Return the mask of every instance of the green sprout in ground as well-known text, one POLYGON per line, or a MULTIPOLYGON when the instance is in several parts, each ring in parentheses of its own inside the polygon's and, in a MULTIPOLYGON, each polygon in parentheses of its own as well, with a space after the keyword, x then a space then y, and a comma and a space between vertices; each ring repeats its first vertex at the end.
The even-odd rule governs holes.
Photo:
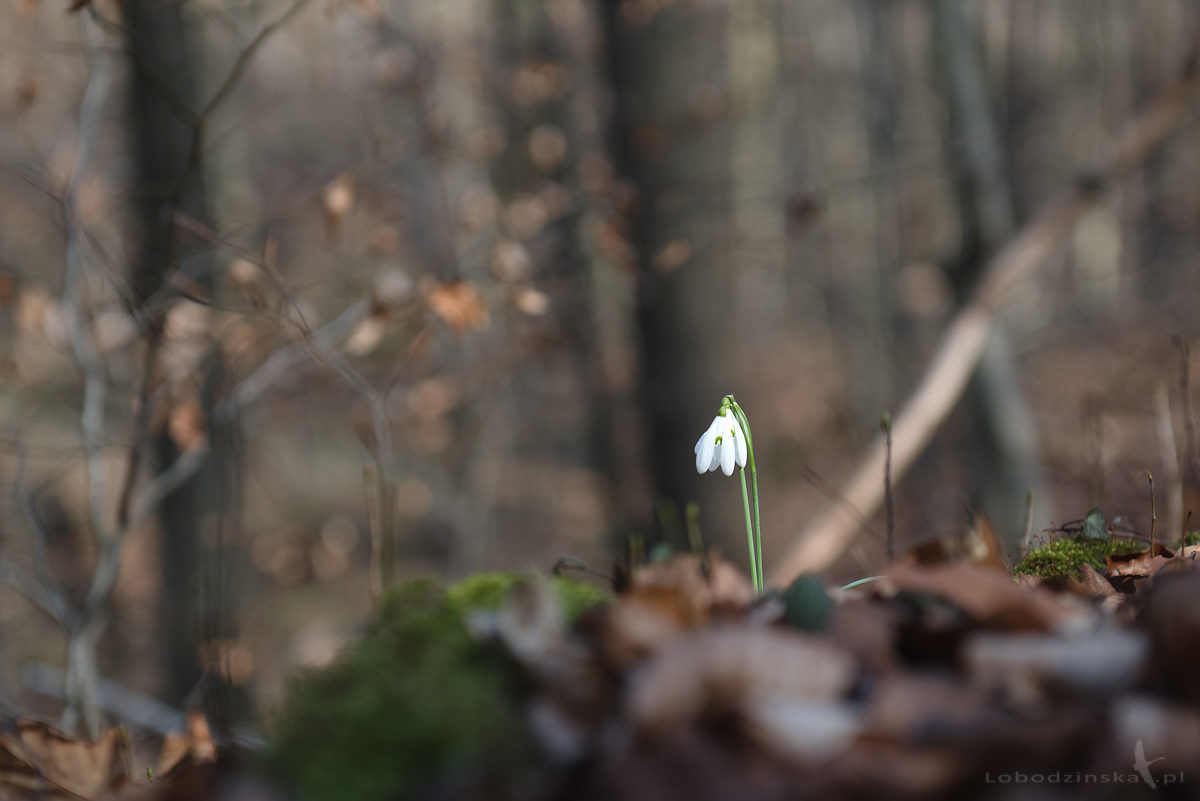
POLYGON ((1109 555, 1138 552, 1146 549, 1146 544, 1137 540, 1122 538, 1100 539, 1081 534, 1074 537, 1060 539, 1030 551, 1014 569, 1014 574, 1024 574, 1046 578, 1067 578, 1078 577, 1081 566, 1086 563, 1102 573, 1109 555))

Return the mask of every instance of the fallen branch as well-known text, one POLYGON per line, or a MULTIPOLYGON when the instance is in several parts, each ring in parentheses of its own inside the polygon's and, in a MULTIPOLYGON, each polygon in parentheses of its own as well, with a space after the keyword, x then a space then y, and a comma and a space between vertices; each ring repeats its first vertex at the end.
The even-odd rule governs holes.
MULTIPOLYGON (((1081 176, 1064 194, 1052 202, 988 262, 977 290, 948 328, 927 373, 894 419, 892 465, 893 481, 902 475, 924 448, 957 402, 980 358, 997 313, 1014 289, 1062 243, 1083 215, 1109 187, 1139 167, 1176 124, 1200 84, 1200 29, 1196 31, 1182 70, 1126 128, 1109 157, 1099 167, 1081 176)), ((846 509, 851 507, 871 516, 882 501, 886 445, 881 435, 840 493, 846 502, 831 506, 798 538, 772 572, 773 583, 784 583, 798 574, 826 569, 841 556, 859 531, 859 520, 846 509)))

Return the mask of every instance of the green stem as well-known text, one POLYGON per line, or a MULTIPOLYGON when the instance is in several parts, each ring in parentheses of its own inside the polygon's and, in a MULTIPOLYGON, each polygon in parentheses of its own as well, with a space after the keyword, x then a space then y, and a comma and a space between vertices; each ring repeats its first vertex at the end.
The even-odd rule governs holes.
POLYGON ((843 590, 849 590, 883 578, 885 576, 871 576, 848 583, 841 588, 843 590))
POLYGON ((762 590, 756 556, 755 539, 754 532, 752 528, 749 498, 745 475, 745 468, 741 468, 739 472, 743 497, 746 528, 747 532, 750 570, 756 593, 761 594, 762 590))
MULTIPOLYGON (((731 407, 746 438, 748 458, 748 466, 751 476, 754 494, 754 555, 751 561, 757 568, 755 581, 760 592, 765 588, 764 564, 762 553, 762 538, 759 495, 756 466, 754 454, 752 436, 747 416, 739 404, 733 401, 731 407)), ((749 518, 746 523, 749 527, 749 518)))
POLYGON ((756 555, 756 561, 758 572, 758 583, 760 593, 765 588, 764 571, 764 565, 762 553, 762 540, 757 475, 751 451, 749 461, 754 497, 754 520, 756 555))

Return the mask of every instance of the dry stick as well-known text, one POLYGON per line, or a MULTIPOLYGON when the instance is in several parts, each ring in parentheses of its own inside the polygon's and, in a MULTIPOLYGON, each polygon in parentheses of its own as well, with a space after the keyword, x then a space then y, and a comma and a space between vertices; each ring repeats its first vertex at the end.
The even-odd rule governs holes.
POLYGON ((1177 347, 1180 358, 1180 387, 1186 446, 1185 460, 1191 471, 1196 472, 1200 465, 1197 465, 1198 457, 1195 424, 1191 399, 1190 384, 1190 347, 1181 336, 1177 335, 1172 338, 1177 347))
POLYGON ((1148 477, 1149 485, 1151 510, 1152 514, 1150 533, 1150 554, 1154 554, 1155 539, 1156 515, 1156 509, 1154 487, 1154 480, 1151 472, 1149 469, 1142 471, 1148 477))
MULTIPOLYGON (((998 311, 1014 289, 1052 253, 1107 187, 1136 169, 1172 129, 1195 92, 1200 75, 1200 29, 1196 30, 1183 70, 1160 93, 1154 101, 1127 126, 1108 159, 1081 178, 1042 211, 987 263, 980 285, 945 333, 938 351, 920 384, 894 419, 894 469, 899 477, 922 451, 963 392, 980 357, 998 311)), ((771 582, 782 586, 801 573, 823 570, 833 564, 844 552, 858 532, 857 520, 839 504, 827 510, 802 533, 773 570, 771 582)), ((885 438, 878 437, 866 457, 848 480, 842 493, 848 504, 867 514, 878 508, 883 492, 878 479, 887 458, 885 438)))
POLYGON ((1160 380, 1155 387, 1155 405, 1156 427, 1164 473, 1164 482, 1168 493, 1165 526, 1171 537, 1184 536, 1183 519, 1183 492, 1177 452, 1175 432, 1173 426, 1168 393, 1165 383, 1160 380))
POLYGON ((1021 543, 1023 549, 1028 550, 1030 546, 1033 532, 1034 508, 1034 491, 1030 489, 1027 493, 1026 506, 1026 513, 1024 522, 1023 535, 1021 543))
POLYGON ((886 558, 889 564, 894 560, 894 515, 891 470, 892 454, 892 423, 890 413, 885 413, 881 419, 881 427, 884 433, 886 453, 884 469, 885 512, 886 516, 886 558))

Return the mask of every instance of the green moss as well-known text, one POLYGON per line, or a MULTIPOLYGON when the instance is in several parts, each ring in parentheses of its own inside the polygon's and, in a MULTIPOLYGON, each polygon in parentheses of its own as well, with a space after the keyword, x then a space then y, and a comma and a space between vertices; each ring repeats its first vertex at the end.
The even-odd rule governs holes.
POLYGON ((1103 572, 1108 556, 1123 553, 1137 552, 1145 549, 1145 544, 1135 540, 1121 538, 1097 539, 1080 535, 1054 541, 1032 551, 1014 569, 1015 574, 1025 574, 1047 578, 1063 578, 1077 575, 1081 565, 1086 563, 1103 572))
MULTIPOLYGON (((265 761, 267 771, 287 785, 301 801, 406 799, 424 785, 446 779, 514 774, 534 756, 534 746, 525 728, 519 701, 523 688, 519 672, 498 648, 478 643, 464 627, 464 614, 474 608, 497 608, 522 575, 487 573, 471 577, 445 590, 431 580, 410 581, 397 586, 383 598, 377 620, 359 643, 345 651, 329 668, 297 679, 265 761)), ((572 579, 554 578, 568 618, 605 597, 602 590, 572 579)))

